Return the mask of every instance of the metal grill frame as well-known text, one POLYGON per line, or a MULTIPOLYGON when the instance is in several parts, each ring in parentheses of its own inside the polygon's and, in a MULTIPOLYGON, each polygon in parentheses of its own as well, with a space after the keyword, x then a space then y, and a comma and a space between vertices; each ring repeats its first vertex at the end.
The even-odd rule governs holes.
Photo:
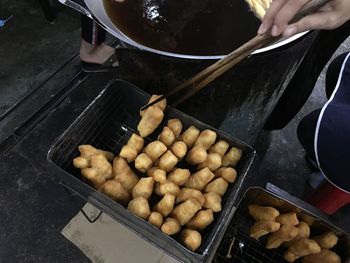
POLYGON ((267 206, 273 206, 277 208, 282 212, 289 212, 294 211, 298 213, 305 214, 313 218, 315 222, 311 228, 311 236, 319 234, 327 231, 331 231, 337 234, 339 238, 338 244, 332 250, 338 254, 342 258, 342 262, 350 262, 350 236, 332 223, 330 219, 328 218, 320 211, 299 199, 290 195, 282 190, 268 183, 268 189, 275 191, 273 192, 257 187, 252 187, 247 190, 241 200, 215 255, 212 263, 287 263, 282 256, 285 249, 281 247, 277 249, 269 250, 265 248, 266 240, 266 236, 259 239, 259 241, 249 237, 249 228, 253 225, 254 221, 249 215, 247 208, 249 204, 254 203, 267 206), (235 239, 234 245, 231 251, 232 258, 226 258, 230 244, 232 239, 235 239), (245 248, 242 253, 239 247, 239 242, 243 243, 245 248))
MULTIPOLYGON (((235 210, 235 205, 238 200, 238 194, 255 156, 255 150, 244 142, 234 139, 211 127, 183 113, 172 108, 167 108, 163 124, 170 118, 179 118, 186 127, 193 125, 202 130, 207 129, 214 130, 218 135, 218 139, 223 139, 229 142, 231 146, 237 147, 243 150, 242 160, 237 168, 238 176, 236 182, 230 186, 223 198, 222 211, 215 216, 215 221, 203 234, 203 242, 198 251, 192 252, 171 237, 165 235, 158 229, 132 214, 122 206, 94 189, 83 181, 79 171, 72 166, 72 159, 78 155, 77 146, 81 144, 91 144, 96 147, 116 153, 126 143, 132 132, 136 129, 139 118, 139 108, 147 103, 149 95, 127 82, 120 80, 114 80, 100 93, 82 113, 55 142, 48 153, 48 160, 60 171, 59 175, 63 185, 104 212, 110 215, 117 221, 133 231, 141 237, 161 249, 166 253, 182 262, 206 262, 207 258, 213 254, 231 218, 235 210)), ((154 140, 156 135, 147 139, 154 140)), ((159 134, 160 129, 153 134, 159 134)))
POLYGON ((258 241, 249 236, 249 228, 254 222, 247 214, 246 210, 247 204, 244 199, 242 200, 234 215, 234 216, 227 230, 214 259, 212 263, 286 263, 282 255, 280 250, 269 250, 265 248, 265 238, 258 241), (230 254, 229 251, 230 243, 234 240, 234 244, 230 254), (245 244, 243 248, 240 248, 239 243, 245 244), (233 258, 226 258, 229 253, 233 258))

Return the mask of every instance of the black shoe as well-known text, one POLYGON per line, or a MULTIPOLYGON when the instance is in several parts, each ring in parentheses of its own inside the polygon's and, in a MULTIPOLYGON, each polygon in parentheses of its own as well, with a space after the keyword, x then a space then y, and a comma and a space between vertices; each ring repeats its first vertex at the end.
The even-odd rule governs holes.
POLYGON ((320 170, 318 164, 312 159, 307 155, 305 155, 305 160, 309 168, 314 172, 314 171, 318 171, 320 170))

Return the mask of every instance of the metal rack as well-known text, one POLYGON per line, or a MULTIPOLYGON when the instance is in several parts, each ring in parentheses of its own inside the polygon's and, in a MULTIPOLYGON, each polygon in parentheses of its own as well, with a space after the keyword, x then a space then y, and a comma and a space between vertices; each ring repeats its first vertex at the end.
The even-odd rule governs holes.
POLYGON ((281 254, 279 250, 269 250, 264 247, 265 241, 258 241, 250 237, 247 233, 249 233, 249 228, 253 223, 251 219, 246 216, 245 206, 245 202, 241 203, 234 216, 230 224, 220 245, 216 255, 212 263, 282 263, 286 262, 281 254))
POLYGON ((242 199, 228 227, 216 253, 213 258, 213 263, 288 263, 284 260, 283 255, 286 249, 284 246, 271 250, 265 248, 267 236, 263 236, 258 241, 249 236, 250 228, 254 223, 253 218, 249 216, 248 205, 253 203, 264 206, 271 206, 277 208, 281 213, 292 212, 296 212, 300 218, 308 218, 314 220, 311 229, 311 237, 329 231, 333 231, 339 238, 338 244, 331 249, 340 256, 342 262, 350 262, 350 236, 336 226, 318 210, 305 203, 301 200, 292 196, 280 189, 272 185, 268 185, 269 190, 257 187, 252 187, 247 190, 242 199))
MULTIPOLYGON (((213 254, 214 249, 220 241, 228 222, 227 218, 231 218, 235 210, 234 204, 237 200, 240 190, 256 152, 248 145, 236 139, 231 138, 219 131, 192 118, 183 113, 171 108, 167 110, 164 121, 173 118, 179 118, 185 127, 193 125, 202 130, 209 129, 216 131, 218 138, 227 141, 230 145, 242 149, 243 153, 242 159, 237 168, 238 177, 235 183, 230 185, 226 193, 222 198, 222 211, 216 215, 213 223, 202 234, 202 245, 195 253, 189 250, 176 240, 176 236, 172 237, 166 236, 158 229, 141 219, 136 217, 122 206, 89 186, 81 176, 79 170, 72 165, 72 159, 79 155, 77 147, 82 144, 90 144, 97 148, 117 152, 127 141, 137 125, 140 107, 148 101, 145 93, 128 83, 120 80, 115 80, 108 85, 55 142, 48 155, 48 159, 59 169, 62 182, 66 187, 118 221, 136 232, 146 240, 151 242, 167 253, 184 262, 204 262, 208 256, 213 254)), ((157 131, 145 140, 155 140, 161 128, 157 131)), ((150 206, 154 205, 156 200, 151 199, 150 206)), ((180 161, 179 168, 182 165, 180 161)))
POLYGON ((216 263, 252 263, 279 263, 286 262, 280 254, 276 252, 272 251, 268 251, 261 243, 254 240, 247 235, 243 231, 239 231, 232 235, 228 234, 223 241, 219 250, 217 256, 214 261, 216 263))

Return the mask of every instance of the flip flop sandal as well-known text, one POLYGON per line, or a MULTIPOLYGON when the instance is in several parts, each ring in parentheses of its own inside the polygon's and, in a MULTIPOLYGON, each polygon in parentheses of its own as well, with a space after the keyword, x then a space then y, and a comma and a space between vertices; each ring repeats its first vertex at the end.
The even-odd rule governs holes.
POLYGON ((106 72, 115 69, 119 66, 119 64, 115 62, 118 62, 117 56, 118 55, 114 54, 106 60, 103 64, 93 63, 92 63, 81 61, 82 71, 90 73, 95 72, 93 73, 100 72, 106 72))

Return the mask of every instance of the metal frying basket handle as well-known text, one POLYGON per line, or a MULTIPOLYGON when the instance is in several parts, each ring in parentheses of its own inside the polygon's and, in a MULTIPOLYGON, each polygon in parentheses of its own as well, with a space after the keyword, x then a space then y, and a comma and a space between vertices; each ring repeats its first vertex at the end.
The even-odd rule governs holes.
POLYGON ((65 5, 78 11, 92 19, 93 18, 91 13, 86 6, 83 0, 60 0, 58 1, 65 5))

